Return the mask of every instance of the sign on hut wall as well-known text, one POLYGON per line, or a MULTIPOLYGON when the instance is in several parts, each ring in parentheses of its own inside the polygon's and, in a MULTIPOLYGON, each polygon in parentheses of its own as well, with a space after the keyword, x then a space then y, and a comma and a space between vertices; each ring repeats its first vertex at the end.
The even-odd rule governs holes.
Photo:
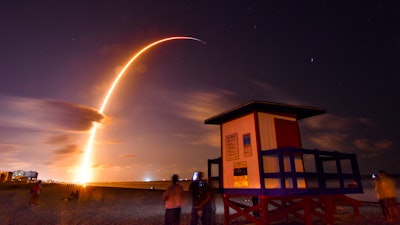
POLYGON ((247 163, 246 161, 242 161, 240 162, 236 162, 233 164, 234 174, 234 187, 245 187, 249 186, 248 176, 247 163))
POLYGON ((251 157, 252 155, 252 149, 251 142, 250 133, 248 133, 243 135, 243 151, 244 157, 251 157))
POLYGON ((226 136, 226 159, 227 161, 238 160, 239 158, 238 140, 238 135, 239 134, 235 133, 226 136))

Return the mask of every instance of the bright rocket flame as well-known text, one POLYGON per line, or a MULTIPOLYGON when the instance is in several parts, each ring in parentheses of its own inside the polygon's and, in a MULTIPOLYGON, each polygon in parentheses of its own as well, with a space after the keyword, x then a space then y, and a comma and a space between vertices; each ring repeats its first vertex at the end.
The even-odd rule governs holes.
MULTIPOLYGON (((167 41, 178 40, 191 40, 198 41, 204 44, 206 43, 201 40, 193 37, 179 36, 170 37, 159 40, 152 43, 146 46, 136 53, 124 67, 120 72, 109 89, 107 94, 104 99, 99 112, 103 113, 110 97, 118 82, 124 74, 127 69, 140 55, 152 47, 167 41)), ((94 123, 94 125, 91 130, 89 139, 86 148, 78 180, 83 184, 89 181, 91 177, 89 169, 90 158, 93 147, 94 138, 98 127, 98 123, 94 123)))

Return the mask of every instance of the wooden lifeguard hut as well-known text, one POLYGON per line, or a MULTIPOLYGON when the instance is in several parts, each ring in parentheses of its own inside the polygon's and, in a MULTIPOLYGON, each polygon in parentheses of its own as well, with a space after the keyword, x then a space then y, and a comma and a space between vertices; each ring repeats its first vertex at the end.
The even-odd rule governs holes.
POLYGON ((321 108, 260 101, 251 101, 205 120, 205 124, 211 124, 220 125, 221 141, 221 158, 208 160, 208 173, 209 181, 217 185, 223 196, 224 208, 224 224, 228 225, 238 217, 244 217, 258 225, 270 224, 275 221, 298 219, 302 220, 306 225, 311 225, 314 218, 321 219, 327 224, 333 224, 337 205, 347 205, 352 207, 355 215, 359 215, 358 208, 361 203, 344 195, 363 192, 357 160, 355 154, 306 149, 302 149, 298 120, 326 113, 325 109, 321 108), (217 174, 213 173, 215 165, 217 165, 217 174))

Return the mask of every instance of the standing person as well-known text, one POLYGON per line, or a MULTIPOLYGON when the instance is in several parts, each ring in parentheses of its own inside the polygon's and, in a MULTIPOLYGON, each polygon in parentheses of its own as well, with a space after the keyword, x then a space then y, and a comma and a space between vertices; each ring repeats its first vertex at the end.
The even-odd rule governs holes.
POLYGON ((197 225, 200 219, 202 225, 211 225, 212 218, 211 195, 211 190, 208 184, 202 180, 202 176, 203 176, 202 172, 195 172, 192 183, 190 184, 189 189, 192 193, 192 207, 190 225, 197 225))
POLYGON ((376 195, 377 199, 382 211, 382 215, 385 219, 386 217, 386 213, 384 200, 380 194, 378 188, 379 180, 379 176, 378 174, 374 174, 372 175, 374 188, 376 195))
POLYGON ((396 195, 396 188, 394 180, 388 176, 388 175, 385 171, 381 170, 378 172, 378 176, 375 182, 375 191, 377 194, 378 200, 383 201, 384 206, 383 208, 384 214, 386 217, 387 221, 393 221, 394 217, 394 214, 397 206, 396 195))
POLYGON ((167 188, 162 197, 162 200, 165 201, 165 225, 180 225, 181 207, 183 194, 183 190, 182 186, 178 184, 179 179, 178 175, 174 174, 172 177, 172 185, 167 188))
POLYGON ((31 198, 29 204, 32 205, 38 205, 38 202, 39 194, 41 190, 41 180, 38 181, 38 182, 34 184, 34 185, 31 189, 31 198))

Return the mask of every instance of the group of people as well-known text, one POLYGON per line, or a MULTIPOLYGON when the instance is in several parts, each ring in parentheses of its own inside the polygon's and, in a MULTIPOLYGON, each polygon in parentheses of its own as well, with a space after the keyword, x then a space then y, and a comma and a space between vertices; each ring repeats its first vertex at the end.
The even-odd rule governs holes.
MULTIPOLYGON (((190 185, 189 188, 192 194, 192 205, 190 225, 197 225, 200 220, 202 225, 211 225, 212 223, 213 208, 212 201, 212 194, 211 189, 207 182, 203 181, 202 172, 196 172, 190 185)), ((380 170, 374 178, 374 188, 380 205, 382 209, 383 216, 389 221, 392 221, 399 218, 395 218, 400 212, 398 212, 396 196, 396 186, 394 180, 388 176, 387 172, 380 170)), ((165 225, 180 225, 181 207, 183 200, 183 195, 184 191, 182 186, 178 184, 179 178, 175 173, 172 177, 172 184, 167 188, 162 197, 162 200, 165 201, 165 213, 164 217, 165 221, 165 225)), ((37 205, 39 194, 41 190, 41 181, 39 180, 31 189, 31 198, 29 204, 32 205, 37 205)), ((72 192, 70 196, 67 200, 72 200, 79 199, 79 190, 72 192)))
MULTIPOLYGON (((193 178, 193 180, 189 187, 192 194, 192 207, 191 214, 190 225, 197 225, 200 220, 202 225, 211 225, 212 221, 212 216, 213 212, 212 207, 212 196, 211 189, 207 182, 202 181, 202 172, 196 172, 196 174, 193 178)), ((165 225, 179 225, 180 221, 181 211, 181 207, 183 195, 183 190, 182 186, 178 184, 179 178, 176 174, 172 176, 172 185, 167 188, 162 197, 163 201, 165 201, 165 225)))
POLYGON ((74 191, 76 192, 73 191, 71 192, 69 197, 62 200, 69 201, 78 200, 79 198, 79 190, 74 191))
POLYGON ((400 219, 400 218, 395 218, 396 210, 397 210, 396 191, 396 186, 394 180, 388 176, 387 172, 380 170, 374 179, 374 188, 380 205, 382 209, 383 216, 390 222, 396 219, 400 219))

